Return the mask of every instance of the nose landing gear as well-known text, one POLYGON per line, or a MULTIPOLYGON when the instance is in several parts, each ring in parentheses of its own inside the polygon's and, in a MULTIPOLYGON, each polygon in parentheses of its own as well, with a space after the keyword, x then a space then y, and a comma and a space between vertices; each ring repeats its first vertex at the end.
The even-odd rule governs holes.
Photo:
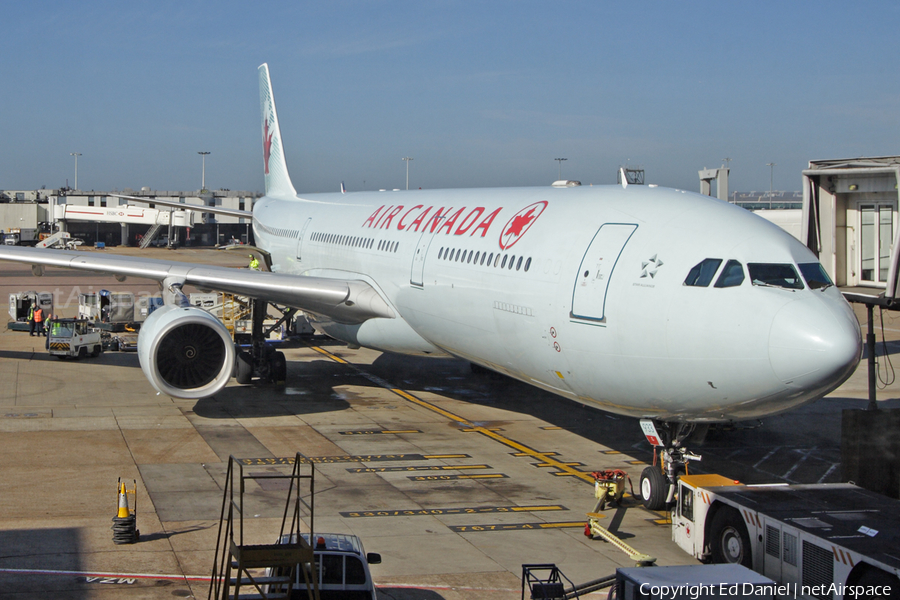
POLYGON ((688 437, 695 433, 695 423, 673 423, 642 419, 640 422, 642 430, 650 443, 654 446, 654 454, 659 456, 659 465, 654 459, 654 464, 645 468, 642 472, 639 486, 642 503, 648 510, 661 510, 673 502, 678 477, 687 472, 687 462, 692 461, 700 461, 701 457, 688 451, 682 444, 688 437))

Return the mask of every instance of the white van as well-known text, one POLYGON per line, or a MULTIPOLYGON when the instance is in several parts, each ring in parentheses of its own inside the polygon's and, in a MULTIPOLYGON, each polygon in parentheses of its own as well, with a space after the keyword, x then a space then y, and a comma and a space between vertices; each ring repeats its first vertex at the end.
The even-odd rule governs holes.
MULTIPOLYGON (((321 600, 377 600, 376 592, 369 569, 369 564, 381 564, 381 555, 376 553, 365 553, 359 538, 354 535, 326 533, 315 533, 314 556, 321 600)), ((304 600, 308 598, 307 589, 298 566, 291 595, 291 599, 304 600)), ((288 543, 288 536, 284 535, 279 543, 288 543)), ((266 576, 276 575, 272 569, 267 569, 266 576)), ((303 539, 309 542, 309 534, 302 534, 303 539)))

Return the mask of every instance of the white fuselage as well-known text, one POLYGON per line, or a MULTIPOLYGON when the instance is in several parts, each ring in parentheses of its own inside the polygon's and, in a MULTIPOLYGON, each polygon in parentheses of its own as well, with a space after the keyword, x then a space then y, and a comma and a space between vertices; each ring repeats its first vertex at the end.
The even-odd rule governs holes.
POLYGON ((851 309, 835 287, 791 289, 752 284, 747 264, 801 265, 818 262, 815 256, 792 236, 744 210, 708 197, 671 189, 640 186, 585 186, 569 188, 523 188, 318 194, 286 199, 265 196, 254 207, 254 231, 258 245, 271 253, 273 272, 364 280, 378 290, 397 315, 395 319, 375 318, 353 326, 321 318, 317 326, 338 339, 391 352, 457 356, 561 395, 619 414, 677 421, 719 421, 749 419, 780 412, 822 396, 841 384, 858 364, 861 346, 859 326, 851 309), (684 285, 689 271, 706 259, 722 259, 708 286, 684 285), (714 287, 729 260, 742 264, 744 282, 728 287, 714 287))

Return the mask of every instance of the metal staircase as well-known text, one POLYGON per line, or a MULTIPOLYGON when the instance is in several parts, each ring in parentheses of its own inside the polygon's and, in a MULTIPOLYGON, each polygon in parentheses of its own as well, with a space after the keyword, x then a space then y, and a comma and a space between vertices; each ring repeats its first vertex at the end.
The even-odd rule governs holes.
POLYGON ((229 458, 215 555, 208 600, 290 599, 294 584, 302 579, 309 600, 319 600, 319 594, 313 548, 307 540, 313 540, 314 511, 313 506, 314 482, 314 466, 298 452, 295 457, 291 474, 275 473, 244 473, 244 464, 233 456, 229 458), (280 531, 272 544, 245 544, 243 516, 245 509, 244 499, 247 480, 263 479, 290 480, 280 531), (301 533, 304 516, 308 520, 309 530, 301 533), (301 473, 301 467, 308 467, 308 474, 301 473), (308 493, 309 503, 303 499, 308 493), (263 576, 258 572, 265 568, 263 576))
POLYGON ((148 230, 141 239, 139 247, 143 249, 148 247, 158 235, 164 225, 160 223, 154 223, 148 230))

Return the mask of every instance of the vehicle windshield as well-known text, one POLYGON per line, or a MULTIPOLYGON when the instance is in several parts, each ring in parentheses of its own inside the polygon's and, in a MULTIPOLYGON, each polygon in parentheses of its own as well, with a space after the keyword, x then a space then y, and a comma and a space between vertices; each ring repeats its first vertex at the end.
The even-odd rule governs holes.
POLYGON ((815 263, 807 263, 798 265, 802 275, 810 289, 822 289, 834 285, 821 264, 817 262, 815 263))
POLYGON ((735 260, 729 260, 726 264, 714 286, 716 288, 724 288, 740 286, 744 280, 744 272, 741 263, 735 260))
POLYGON ((710 284, 722 261, 721 259, 708 258, 693 267, 690 271, 683 284, 684 286, 706 287, 710 284))
POLYGON ((748 263, 748 269, 751 281, 753 285, 770 286, 793 290, 798 290, 804 288, 802 281, 796 270, 792 264, 748 263))
POLYGON ((50 336, 67 337, 72 337, 74 332, 74 323, 68 322, 69 323, 52 321, 51 324, 51 329, 50 336))

